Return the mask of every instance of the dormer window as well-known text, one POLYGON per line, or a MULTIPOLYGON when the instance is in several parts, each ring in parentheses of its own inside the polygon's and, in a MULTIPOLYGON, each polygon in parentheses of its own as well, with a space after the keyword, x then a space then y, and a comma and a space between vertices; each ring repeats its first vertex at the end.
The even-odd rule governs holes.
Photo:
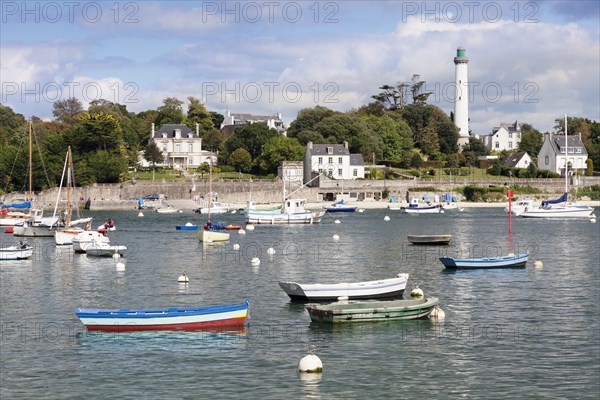
POLYGON ((162 133, 162 138, 167 138, 167 134, 166 133, 162 133))
POLYGON ((333 154, 333 147, 327 147, 327 154, 333 154))

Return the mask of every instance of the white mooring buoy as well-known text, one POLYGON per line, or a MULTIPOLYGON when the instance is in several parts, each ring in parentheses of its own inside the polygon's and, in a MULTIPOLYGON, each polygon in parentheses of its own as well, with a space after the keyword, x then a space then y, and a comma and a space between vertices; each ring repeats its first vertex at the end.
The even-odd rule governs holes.
POLYGON ((336 224, 340 224, 341 223, 339 219, 337 219, 333 222, 336 224))
POLYGON ((359 213, 363 213, 364 211, 365 210, 361 208, 357 210, 359 213))
POLYGON ((411 297, 423 297, 424 294, 421 288, 415 287, 411 292, 411 297))
POLYGON ((253 231, 254 229, 254 225, 252 224, 247 224, 246 227, 246 231, 253 231))
POLYGON ((117 260, 121 258, 121 256, 116 250, 115 252, 112 256, 113 259, 117 260))
POLYGON ((338 241, 340 238, 338 234, 334 234, 332 237, 332 238, 334 241, 338 241))
POLYGON ((253 266, 257 266, 260 265, 260 261, 261 262, 259 258, 257 257, 253 257, 251 260, 251 262, 253 266))
POLYGON ((274 248, 271 247, 267 249, 267 254, 270 255, 274 255, 276 253, 274 248))
POLYGON ((241 227, 238 231, 238 234, 241 235, 245 235, 246 233, 246 231, 242 228, 241 227))
POLYGON ((534 261, 534 267, 538 269, 544 268, 543 267, 543 262, 541 260, 538 260, 534 261))
POLYGON ((233 250, 238 250, 240 249, 240 245, 238 243, 234 243, 236 244, 233 244, 233 250))
POLYGON ((595 215, 592 215, 589 220, 591 224, 592 223, 596 223, 596 219, 595 215))
POLYGON ((433 309, 431 313, 429 314, 429 318, 433 320, 441 321, 441 320, 445 319, 445 312, 440 308, 438 304, 436 304, 433 309))
POLYGON ((323 365, 319 357, 315 355, 316 349, 314 345, 311 345, 308 350, 308 354, 301 359, 298 365, 298 371, 308 373, 321 373, 323 370, 323 365))
POLYGON ((390 221, 390 217, 386 215, 384 218, 384 221, 390 221))
POLYGON ((143 212, 140 211, 137 216, 140 217, 144 217, 144 216, 143 212))
POLYGON ((117 262, 116 265, 116 270, 119 272, 125 271, 125 264, 122 262, 117 262))
POLYGON ((185 271, 183 274, 178 277, 178 283, 185 284, 189 283, 189 279, 185 273, 185 271))

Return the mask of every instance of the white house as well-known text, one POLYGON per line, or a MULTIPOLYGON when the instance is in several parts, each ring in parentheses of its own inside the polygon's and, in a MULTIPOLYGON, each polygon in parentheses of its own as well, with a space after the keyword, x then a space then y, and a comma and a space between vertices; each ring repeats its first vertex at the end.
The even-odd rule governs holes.
POLYGON ((350 154, 347 141, 342 144, 314 144, 308 141, 304 161, 304 184, 306 184, 318 174, 323 173, 335 179, 348 179, 352 180, 362 178, 364 178, 365 174, 364 160, 362 154, 350 154))
POLYGON ((491 133, 482 137, 485 147, 487 151, 501 151, 506 150, 511 151, 517 149, 521 139, 521 130, 516 120, 513 124, 503 123, 498 127, 494 127, 491 133))
POLYGON ((195 133, 187 125, 181 124, 166 124, 160 127, 159 131, 155 131, 155 124, 152 123, 149 142, 154 142, 162 152, 164 157, 164 165, 170 166, 177 169, 197 168, 203 163, 207 162, 213 165, 217 165, 217 154, 202 149, 202 139, 199 134, 199 126, 197 123, 195 133))
POLYGON ((587 167, 586 163, 588 156, 587 152, 582 142, 580 133, 577 135, 569 135, 565 143, 565 134, 545 134, 543 143, 538 155, 538 169, 548 170, 560 174, 564 176, 567 159, 569 164, 569 174, 575 174, 579 171, 585 170, 587 167))
POLYGON ((526 169, 531 164, 532 160, 530 156, 529 156, 527 152, 516 152, 511 154, 504 160, 503 165, 509 167, 526 169))
POLYGON ((220 130, 228 126, 232 126, 256 123, 266 124, 270 128, 276 129, 279 132, 285 136, 287 133, 286 128, 281 118, 281 114, 266 116, 255 115, 244 113, 232 113, 228 110, 224 116, 224 119, 220 126, 220 130))

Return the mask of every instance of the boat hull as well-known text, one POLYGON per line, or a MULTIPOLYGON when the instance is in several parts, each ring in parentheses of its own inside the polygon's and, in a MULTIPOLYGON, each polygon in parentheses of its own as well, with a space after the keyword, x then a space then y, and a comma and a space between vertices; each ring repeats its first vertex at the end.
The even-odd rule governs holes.
POLYGON ((512 255, 500 257, 488 258, 479 258, 463 259, 447 257, 440 257, 440 260, 446 268, 455 269, 460 268, 464 269, 501 268, 508 268, 525 267, 528 260, 528 253, 523 253, 525 254, 512 255))
POLYGON ((33 247, 29 246, 24 248, 20 246, 10 246, 8 247, 0 248, 0 260, 17 260, 26 259, 30 258, 33 254, 33 247))
POLYGON ((197 225, 193 225, 189 226, 190 225, 185 225, 183 226, 176 226, 176 230, 187 231, 196 231, 198 230, 198 226, 197 225))
POLYGON ((246 214, 246 223, 257 224, 265 224, 269 225, 282 224, 316 224, 320 223, 325 211, 317 212, 308 211, 296 213, 284 213, 258 212, 248 211, 246 214))
POLYGON ((104 257, 110 257, 116 254, 122 255, 127 250, 127 246, 111 245, 99 245, 96 243, 90 243, 85 249, 86 254, 91 256, 104 257))
POLYGON ((159 330, 220 330, 230 328, 243 327, 248 313, 248 301, 240 304, 201 307, 197 308, 171 308, 150 310, 104 309, 91 309, 79 308, 74 311, 76 315, 89 331, 99 331, 122 332, 159 330))
POLYGON ((442 209, 442 207, 432 206, 430 207, 404 207, 403 206, 402 211, 409 214, 432 214, 441 213, 442 209))
POLYGON ((409 276, 408 274, 401 274, 395 278, 371 281, 347 283, 325 284, 304 284, 293 282, 279 282, 279 285, 290 298, 294 301, 334 301, 341 297, 346 297, 350 300, 361 299, 370 299, 399 298, 403 295, 409 276))
POLYGON ((407 235, 407 238, 410 243, 417 245, 448 245, 452 239, 452 235, 407 235))
POLYGON ((520 213, 519 216, 526 218, 589 218, 592 214, 594 210, 592 207, 584 206, 567 206, 565 207, 537 208, 529 209, 520 213))
POLYGON ((22 226, 15 226, 13 229, 13 235, 19 237, 54 237, 54 230, 50 229, 50 226, 45 225, 35 226, 31 226, 26 224, 22 226))
POLYGON ((431 298, 411 300, 374 301, 356 302, 341 302, 324 305, 311 304, 306 307, 312 321, 319 323, 338 323, 361 322, 375 322, 395 320, 407 320, 423 318, 429 316, 435 306, 439 302, 438 298, 432 297, 431 298))
POLYGON ((199 239, 201 242, 205 242, 209 243, 214 242, 221 242, 226 241, 230 239, 230 234, 226 232, 206 230, 201 230, 199 234, 199 239))

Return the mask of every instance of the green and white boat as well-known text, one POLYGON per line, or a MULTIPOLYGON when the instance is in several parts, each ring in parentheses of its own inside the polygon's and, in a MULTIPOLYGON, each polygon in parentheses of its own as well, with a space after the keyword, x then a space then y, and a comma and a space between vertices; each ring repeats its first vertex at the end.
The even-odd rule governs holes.
POLYGON ((439 302, 438 298, 432 297, 410 300, 370 301, 359 301, 355 302, 341 301, 334 303, 323 305, 311 304, 306 307, 312 321, 322 323, 366 322, 397 320, 405 320, 423 318, 428 316, 439 302))

